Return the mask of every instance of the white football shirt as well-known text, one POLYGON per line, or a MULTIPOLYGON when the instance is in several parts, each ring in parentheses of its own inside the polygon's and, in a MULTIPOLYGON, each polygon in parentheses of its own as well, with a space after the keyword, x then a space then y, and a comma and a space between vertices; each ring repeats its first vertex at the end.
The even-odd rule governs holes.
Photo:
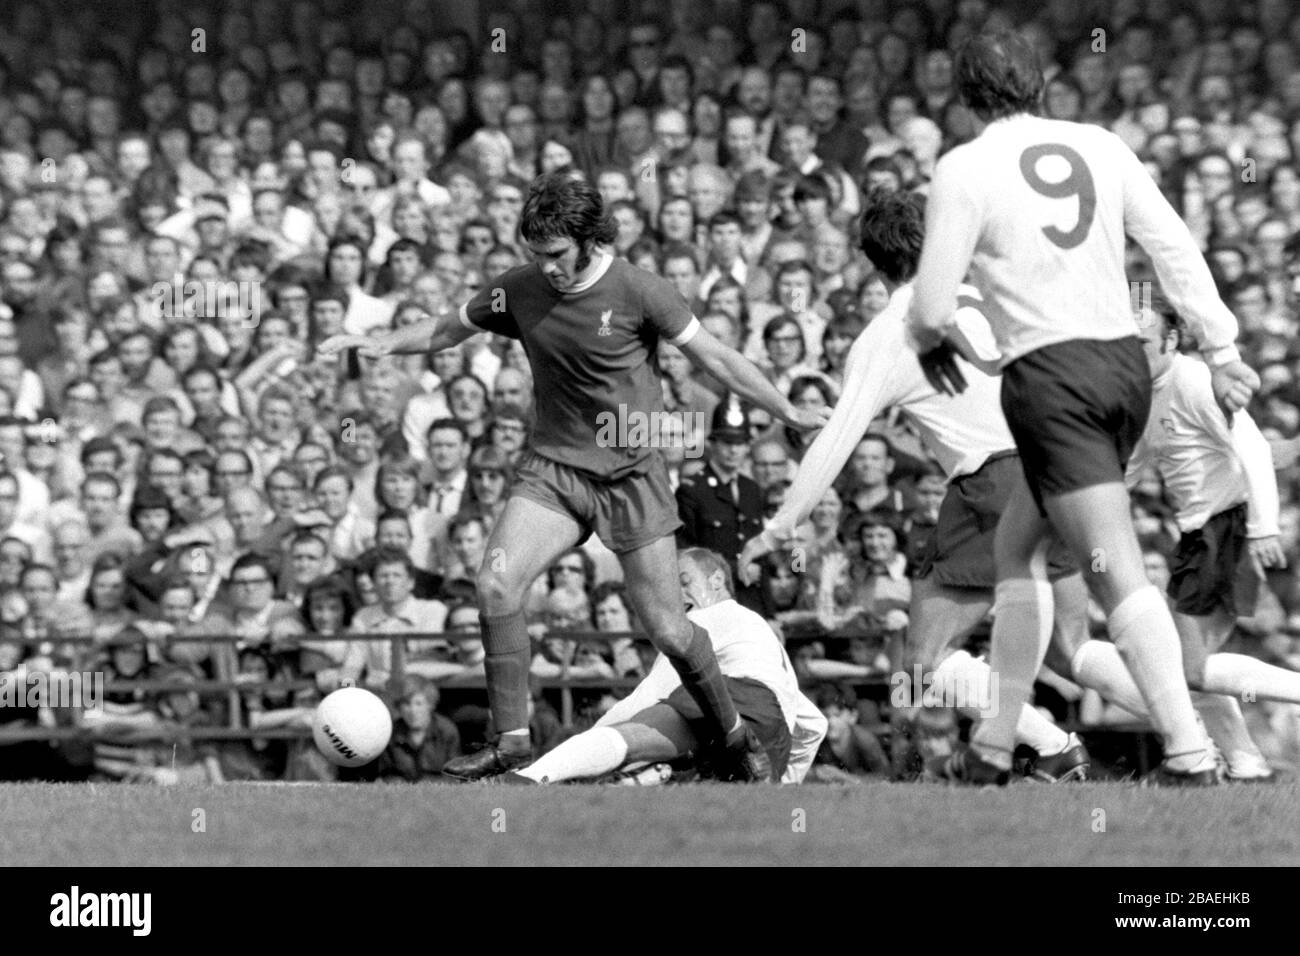
POLYGON ((1214 398, 1209 367, 1196 358, 1179 354, 1166 372, 1154 380, 1151 412, 1146 428, 1131 457, 1126 476, 1131 487, 1148 464, 1154 464, 1175 507, 1177 524, 1184 534, 1201 528, 1211 517, 1247 501, 1248 507, 1248 536, 1254 538, 1278 535, 1279 499, 1270 446, 1246 411, 1237 411, 1231 425, 1214 398))
MULTIPOLYGON (((951 479, 976 472, 992 454, 1014 450, 1015 444, 1000 407, 1000 377, 987 375, 959 357, 957 361, 969 387, 954 397, 937 391, 927 380, 916 353, 907 346, 905 322, 914 295, 911 284, 896 289, 885 309, 870 322, 851 347, 846 361, 842 393, 828 421, 805 454, 778 513, 767 522, 768 543, 774 546, 809 515, 843 468, 873 419, 894 405, 917 428, 926 447, 951 479)), ((979 294, 973 287, 963 286, 960 290, 956 326, 981 359, 997 352, 979 294)))
MULTIPOLYGON (((803 780, 827 731, 827 722, 816 706, 801 693, 791 661, 770 626, 760 615, 730 598, 705 608, 694 608, 687 617, 708 632, 721 673, 727 677, 753 679, 770 689, 776 697, 792 739, 791 755, 782 783, 797 783, 803 780)), ((629 695, 614 706, 597 722, 597 726, 609 726, 627 721, 643 710, 665 699, 681 684, 680 677, 665 655, 660 654, 645 677, 629 695)))
POLYGON ((951 324, 952 289, 966 274, 982 292, 1004 365, 1043 346, 1078 339, 1113 340, 1138 334, 1125 267, 1125 232, 1150 255, 1162 288, 1214 366, 1236 358, 1237 322, 1220 299, 1204 259, 1188 229, 1132 151, 1114 133, 1097 126, 1020 114, 992 122, 976 139, 947 153, 937 164, 927 204, 927 234, 920 263, 913 323, 921 329, 938 330, 951 324))

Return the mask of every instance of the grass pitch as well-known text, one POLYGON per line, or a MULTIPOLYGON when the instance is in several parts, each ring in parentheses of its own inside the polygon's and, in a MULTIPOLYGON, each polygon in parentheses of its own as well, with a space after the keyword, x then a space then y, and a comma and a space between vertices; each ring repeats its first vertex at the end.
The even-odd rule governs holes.
POLYGON ((1300 783, 1265 786, 1224 786, 1208 791, 1152 790, 1114 782, 1048 786, 1024 783, 1001 790, 966 790, 931 784, 872 783, 854 787, 816 785, 793 788, 697 785, 644 788, 576 786, 538 788, 440 785, 236 784, 164 788, 140 785, 0 784, 0 860, 8 864, 82 866, 121 865, 784 865, 1294 865, 1300 862, 1300 783))

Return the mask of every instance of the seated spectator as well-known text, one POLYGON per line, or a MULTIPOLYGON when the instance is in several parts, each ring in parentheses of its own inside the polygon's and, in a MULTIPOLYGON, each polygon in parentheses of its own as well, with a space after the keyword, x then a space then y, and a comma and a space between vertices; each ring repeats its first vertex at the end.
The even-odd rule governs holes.
POLYGON ((341 669, 346 662, 352 642, 343 636, 350 631, 355 610, 355 601, 351 590, 339 575, 330 575, 311 582, 306 588, 302 598, 300 612, 307 629, 307 636, 299 640, 299 669, 303 674, 314 675, 319 689, 326 694, 339 687, 341 669))
POLYGON ((505 508, 514 475, 514 469, 507 454, 494 446, 486 446, 476 449, 470 456, 467 493, 462 500, 462 513, 471 513, 481 518, 486 535, 490 536, 492 529, 505 508))
POLYGON ((890 477, 896 468, 892 445, 884 436, 869 433, 860 440, 844 473, 837 484, 844 502, 846 519, 872 510, 884 508, 898 513, 906 510, 905 500, 901 492, 890 485, 890 477))
POLYGON ((209 632, 231 634, 239 639, 233 644, 219 644, 218 674, 234 674, 237 653, 247 647, 268 649, 289 626, 297 626, 299 621, 297 609, 286 601, 275 599, 274 570, 272 562, 266 556, 254 552, 245 554, 236 559, 230 570, 228 585, 230 597, 229 619, 224 619, 211 609, 203 622, 209 632))
POLYGON ((276 592, 277 598, 300 606, 310 584, 336 570, 326 541, 314 530, 304 529, 296 532, 289 541, 287 565, 280 574, 276 592))
POLYGON ((333 466, 322 470, 317 476, 314 487, 317 504, 329 521, 328 536, 332 555, 339 561, 353 560, 373 545, 375 529, 373 523, 364 517, 357 505, 352 502, 353 479, 343 467, 333 466))
MULTIPOLYGON (((447 611, 442 601, 413 598, 414 567, 407 553, 384 548, 374 555, 372 575, 377 602, 373 605, 361 608, 353 618, 353 630, 360 634, 421 635, 405 642, 411 658, 407 666, 407 673, 419 673, 422 660, 444 661, 450 649, 445 639, 429 636, 442 633, 447 611)), ((342 677, 360 684, 364 672, 364 686, 381 689, 392 674, 392 647, 389 641, 355 641, 342 668, 342 677)))
POLYGON ((92 634, 97 644, 109 641, 125 626, 133 621, 137 615, 126 607, 126 585, 123 559, 118 554, 108 553, 96 560, 91 570, 83 599, 92 616, 92 634))
POLYGON ((461 753, 460 736, 455 724, 436 710, 440 696, 437 686, 422 677, 412 675, 405 678, 397 702, 398 717, 394 722, 393 733, 388 746, 379 759, 379 778, 386 780, 403 780, 411 782, 440 777, 443 764, 461 753))
MULTIPOLYGON (((593 589, 591 600, 597 630, 602 632, 627 634, 639 631, 634 614, 628 602, 625 586, 621 582, 603 581, 593 589)), ((642 676, 649 670, 632 638, 624 637, 611 641, 607 646, 608 656, 611 660, 615 675, 624 678, 642 676)), ((654 658, 654 648, 650 647, 647 655, 654 658)))
MULTIPOLYGON (((416 540, 412 532, 411 520, 405 512, 398 510, 388 510, 381 513, 376 524, 376 548, 393 548, 411 555, 414 565, 415 587, 414 592, 415 598, 430 599, 438 597, 443 585, 442 577, 420 567, 415 558, 416 540)), ((432 550, 436 542, 431 540, 428 547, 421 549, 427 553, 432 550)), ((439 523, 443 520, 438 516, 439 523)))
POLYGON ((911 590, 906 554, 906 539, 898 514, 888 510, 874 510, 863 516, 857 527, 857 536, 860 546, 860 555, 853 558, 850 573, 853 586, 853 603, 861 607, 874 617, 883 621, 886 612, 893 610, 906 611, 910 604, 911 590))
POLYGON ((585 592, 561 586, 553 589, 547 600, 545 630, 540 641, 540 650, 535 654, 529 671, 536 677, 561 677, 614 679, 614 669, 603 659, 594 645, 588 642, 579 643, 563 636, 568 631, 587 632, 592 630, 591 606, 585 592))
POLYGON ((465 583, 473 586, 486 556, 487 533, 484 519, 474 512, 455 517, 450 526, 449 541, 450 555, 443 571, 444 589, 456 583, 465 583))

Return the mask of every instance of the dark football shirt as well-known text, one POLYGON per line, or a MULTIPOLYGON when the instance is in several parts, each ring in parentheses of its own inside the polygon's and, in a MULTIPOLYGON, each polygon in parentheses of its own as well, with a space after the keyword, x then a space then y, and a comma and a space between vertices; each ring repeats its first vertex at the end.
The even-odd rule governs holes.
POLYGON ((487 284, 460 311, 460 320, 469 327, 521 340, 529 359, 534 380, 536 420, 531 447, 535 454, 606 480, 648 471, 660 459, 654 438, 638 439, 637 425, 664 416, 663 391, 655 354, 661 337, 681 346, 693 337, 700 325, 670 282, 621 260, 609 257, 593 281, 576 291, 555 291, 536 263, 516 267, 487 284))

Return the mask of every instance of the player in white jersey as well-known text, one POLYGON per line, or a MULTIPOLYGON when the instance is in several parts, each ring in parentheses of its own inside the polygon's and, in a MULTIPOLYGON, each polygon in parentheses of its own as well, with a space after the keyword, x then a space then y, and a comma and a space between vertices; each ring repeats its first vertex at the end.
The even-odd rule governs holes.
POLYGON ((1128 484, 1135 485, 1148 463, 1156 468, 1173 503, 1182 537, 1172 562, 1169 590, 1182 643, 1184 671, 1190 688, 1202 692, 1196 706, 1227 762, 1229 779, 1259 779, 1271 777, 1267 764, 1248 734, 1237 700, 1262 699, 1300 703, 1300 673, 1268 664, 1250 656, 1216 652, 1230 635, 1237 617, 1252 615, 1265 568, 1286 566, 1285 556, 1278 539, 1279 496, 1269 445, 1247 412, 1239 409, 1230 420, 1214 400, 1208 368, 1198 359, 1179 353, 1175 317, 1161 297, 1152 296, 1152 307, 1144 312, 1143 337, 1154 382, 1151 417, 1129 463, 1128 484))
MULTIPOLYGON (((827 731, 827 722, 816 706, 800 692, 793 666, 770 626, 761 616, 736 602, 729 565, 719 554, 700 547, 681 550, 678 561, 682 593, 689 619, 707 630, 721 671, 742 718, 763 744, 772 763, 772 782, 795 783, 802 782, 827 731)), ((671 663, 661 653, 644 680, 591 729, 569 739, 527 767, 497 779, 506 784, 560 783, 566 780, 596 778, 625 766, 646 762, 667 762, 697 751, 707 736, 699 707, 685 690, 671 663)))
MULTIPOLYGON (((758 558, 783 546, 822 498, 875 417, 895 406, 918 431, 950 482, 928 550, 913 581, 904 660, 894 662, 906 682, 918 671, 927 675, 947 702, 963 699, 957 708, 967 716, 979 716, 978 702, 987 701, 988 664, 958 649, 985 619, 991 607, 995 578, 988 558, 998 517, 1018 479, 1020 465, 999 401, 999 379, 966 365, 967 390, 958 395, 946 395, 929 382, 916 354, 907 347, 905 320, 912 298, 911 284, 925 231, 920 199, 906 194, 876 192, 867 197, 859 231, 862 250, 885 279, 892 295, 889 302, 856 339, 847 356, 842 393, 828 421, 805 454, 779 511, 766 524, 764 532, 747 542, 739 561, 742 579, 756 580, 758 558), (980 688, 980 693, 958 694, 956 689, 980 688)), ((1089 757, 1079 739, 1062 731, 1026 703, 1017 722, 1017 741, 1031 747, 1038 755, 1029 769, 1036 778, 1048 781, 1083 778, 1089 757)), ((1057 554, 1052 570, 1058 609, 1058 643, 1073 650, 1087 640, 1086 593, 1077 569, 1066 555, 1057 554)), ((971 349, 991 356, 996 350, 975 288, 962 286, 956 324, 971 349)))
POLYGON ((1002 405, 1020 454, 1026 481, 1003 513, 994 549, 998 580, 991 666, 999 675, 1000 711, 977 726, 970 748, 955 755, 948 768, 952 778, 972 783, 1005 782, 1012 757, 1015 715, 1029 694, 1047 648, 1053 615, 1045 564, 1049 528, 1056 530, 1076 557, 1108 619, 1108 630, 1136 679, 1166 746, 1159 777, 1166 782, 1202 785, 1216 782, 1215 764, 1197 724, 1183 674, 1177 632, 1165 600, 1146 578, 1123 480, 1126 462, 1146 423, 1152 385, 1130 304, 1124 269, 1125 233, 1145 248, 1167 293, 1194 333, 1210 366, 1214 395, 1231 412, 1244 407, 1259 383, 1236 351, 1237 322, 1222 303, 1191 235, 1131 150, 1105 128, 1035 117, 1043 86, 1043 72, 1031 44, 1013 33, 979 34, 963 45, 956 66, 959 95, 976 120, 978 136, 940 159, 930 186, 929 222, 908 325, 916 348, 934 377, 960 389, 962 376, 952 357, 959 344, 948 340, 959 286, 966 276, 980 289, 1002 356, 1002 405))

